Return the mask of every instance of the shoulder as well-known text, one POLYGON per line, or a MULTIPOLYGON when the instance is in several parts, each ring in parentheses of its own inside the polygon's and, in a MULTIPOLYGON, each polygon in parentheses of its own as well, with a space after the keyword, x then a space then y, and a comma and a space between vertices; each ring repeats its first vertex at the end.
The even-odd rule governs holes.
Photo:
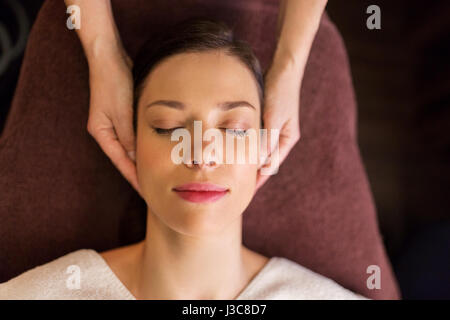
POLYGON ((296 300, 341 300, 368 299, 343 287, 333 280, 311 270, 293 261, 283 257, 272 257, 266 265, 250 284, 246 296, 252 299, 266 299, 275 300, 279 299, 296 300))
POLYGON ((81 249, 67 254, 49 262, 31 269, 8 281, 0 284, 0 299, 9 299, 13 300, 24 299, 82 299, 86 297, 95 297, 99 289, 98 282, 109 275, 107 271, 106 264, 102 265, 101 258, 95 250, 89 249, 81 249))

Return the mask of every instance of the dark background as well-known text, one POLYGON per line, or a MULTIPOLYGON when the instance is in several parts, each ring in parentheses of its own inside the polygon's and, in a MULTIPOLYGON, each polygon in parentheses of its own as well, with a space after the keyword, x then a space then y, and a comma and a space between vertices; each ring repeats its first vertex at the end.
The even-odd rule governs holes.
MULTIPOLYGON (((450 299, 450 133, 450 1, 379 0, 375 1, 353 0, 329 0, 327 7, 328 13, 342 34, 349 55, 354 86, 358 103, 358 141, 375 200, 382 236, 401 288, 403 299, 450 299), (381 30, 370 30, 366 27, 367 7, 373 3, 381 7, 381 30)), ((43 0, 0 0, 0 134, 3 128, 14 92, 20 68, 26 37, 43 0)))
POLYGON ((345 1, 328 0, 327 11, 343 36, 350 60, 355 91, 358 103, 358 136, 360 148, 375 199, 382 235, 399 282, 404 298, 450 298, 450 133, 450 1, 424 1, 382 0, 374 1, 350 0, 345 1), (368 30, 365 23, 368 16, 365 9, 372 4, 377 4, 381 9, 381 30, 368 30))

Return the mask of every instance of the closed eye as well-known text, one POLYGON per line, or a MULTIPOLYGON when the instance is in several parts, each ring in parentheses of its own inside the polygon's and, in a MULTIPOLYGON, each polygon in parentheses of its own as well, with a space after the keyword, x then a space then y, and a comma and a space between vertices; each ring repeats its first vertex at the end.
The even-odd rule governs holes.
POLYGON ((242 129, 225 129, 227 133, 234 135, 238 137, 244 137, 248 135, 248 130, 242 129))
POLYGON ((175 130, 180 128, 184 128, 182 127, 178 127, 166 129, 164 128, 159 128, 155 127, 152 129, 154 129, 156 133, 162 135, 166 135, 170 134, 175 130))
MULTIPOLYGON (((219 129, 227 131, 226 132, 226 133, 234 135, 238 137, 245 137, 247 134, 248 136, 248 130, 244 129, 233 129, 225 128, 221 128, 219 129)), ((153 127, 153 128, 157 134, 164 135, 168 135, 172 133, 175 130, 184 127, 167 128, 169 129, 161 128, 153 127)))

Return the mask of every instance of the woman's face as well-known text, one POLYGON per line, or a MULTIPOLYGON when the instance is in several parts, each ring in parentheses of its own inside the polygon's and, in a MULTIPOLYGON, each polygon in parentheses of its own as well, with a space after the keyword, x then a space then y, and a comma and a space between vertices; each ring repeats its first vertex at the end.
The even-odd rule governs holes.
MULTIPOLYGON (((261 112, 256 81, 246 66, 237 58, 218 50, 197 53, 183 53, 169 57, 154 68, 146 79, 138 105, 136 161, 138 179, 141 193, 151 212, 170 228, 184 234, 195 235, 216 234, 230 224, 238 219, 250 202, 254 194, 258 167, 258 163, 249 163, 249 138, 242 135, 241 129, 255 129, 258 145, 261 112), (194 153, 200 154, 212 141, 202 141, 194 150, 194 120, 201 121, 203 134, 209 128, 219 129, 223 136, 223 151, 224 160, 222 164, 205 162, 199 165, 185 164, 176 164, 171 157, 172 149, 182 141, 171 141, 171 128, 184 128, 189 131, 191 139, 190 145, 191 153, 189 160, 193 160, 194 153), (196 201, 198 193, 179 192, 177 188, 188 183, 202 183, 207 182, 221 186, 227 190, 222 197, 201 202, 196 201), (225 163, 226 152, 231 150, 225 144, 226 129, 239 129, 228 137, 234 138, 234 151, 236 155, 238 140, 245 139, 245 164, 237 163, 236 158, 232 164, 225 163), (220 103, 242 101, 250 105, 237 104, 229 108, 222 108, 220 103), (167 104, 154 102, 162 100, 171 101, 167 104)), ((256 159, 260 158, 257 150, 256 159)))

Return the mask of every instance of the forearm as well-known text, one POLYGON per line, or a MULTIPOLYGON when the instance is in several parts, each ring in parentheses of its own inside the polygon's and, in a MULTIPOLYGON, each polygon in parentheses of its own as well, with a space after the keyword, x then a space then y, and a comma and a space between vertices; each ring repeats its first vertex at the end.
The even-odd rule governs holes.
POLYGON ((120 37, 114 19, 110 0, 65 0, 66 6, 75 5, 79 6, 80 10, 81 24, 81 28, 76 30, 89 63, 91 63, 107 54, 116 54, 121 52, 121 44, 120 37))
POLYGON ((282 63, 288 64, 302 74, 304 70, 313 41, 319 26, 321 17, 328 0, 281 0, 277 26, 277 46, 274 58, 276 60, 283 60, 282 63))

